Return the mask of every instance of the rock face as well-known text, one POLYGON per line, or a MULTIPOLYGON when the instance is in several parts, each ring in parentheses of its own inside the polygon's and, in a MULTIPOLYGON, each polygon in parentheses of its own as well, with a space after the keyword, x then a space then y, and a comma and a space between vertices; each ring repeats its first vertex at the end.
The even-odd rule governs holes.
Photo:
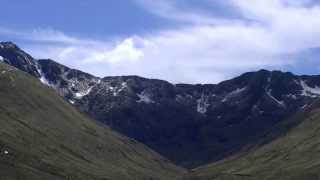
POLYGON ((291 115, 307 106, 320 96, 320 76, 297 76, 291 73, 285 73, 278 71, 268 71, 264 70, 246 73, 233 79, 216 84, 197 85, 181 84, 172 84, 165 81, 144 78, 133 76, 106 77, 101 79, 80 71, 74 70, 59 64, 51 60, 36 60, 18 49, 4 47, 7 43, 1 43, 0 57, 2 56, 5 62, 33 75, 55 89, 70 102, 96 119, 110 126, 114 129, 147 145, 180 165, 188 167, 193 167, 222 158, 248 145, 257 141, 268 131, 291 115), (30 67, 25 65, 18 65, 27 61, 30 60, 30 67))
POLYGON ((77 101, 75 105, 97 119, 109 125, 116 130, 146 144, 181 165, 192 167, 222 158, 248 144, 255 142, 269 130, 280 122, 296 112, 302 109, 320 95, 320 77, 296 76, 290 73, 284 73, 276 71, 272 72, 262 70, 257 72, 247 73, 236 78, 216 85, 190 85, 180 84, 174 85, 164 81, 147 79, 136 77, 109 77, 102 79, 100 84, 94 87, 88 95, 77 101))
POLYGON ((72 103, 86 95, 87 95, 94 86, 100 82, 100 78, 94 76, 87 73, 69 68, 54 61, 49 59, 42 60, 44 59, 37 60, 32 57, 28 54, 21 50, 21 49, 11 42, 2 42, 0 45, 0 60, 19 69, 32 75, 38 78, 43 83, 54 88, 61 96, 65 97, 72 103))
POLYGON ((70 103, 74 103, 78 99, 80 99, 90 93, 91 89, 100 82, 100 78, 95 77, 89 74, 82 72, 78 70, 71 69, 67 67, 57 63, 51 60, 37 60, 39 65, 41 73, 41 81, 57 90, 58 93, 68 99, 70 103))
POLYGON ((32 75, 39 78, 41 76, 40 74, 38 65, 34 58, 29 55, 23 51, 21 49, 11 42, 4 42, 0 43, 0 61, 6 62, 7 63, 15 67, 32 75))

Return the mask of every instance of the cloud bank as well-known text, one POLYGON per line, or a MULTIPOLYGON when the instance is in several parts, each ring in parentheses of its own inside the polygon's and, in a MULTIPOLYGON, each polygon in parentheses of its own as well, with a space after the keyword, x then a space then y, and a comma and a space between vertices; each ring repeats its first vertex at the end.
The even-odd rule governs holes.
POLYGON ((180 0, 134 0, 145 9, 156 15, 177 22, 178 26, 167 29, 125 37, 119 37, 103 40, 97 40, 77 38, 52 29, 39 29, 28 32, 19 32, 0 28, 0 34, 9 34, 34 42, 25 47, 38 58, 51 58, 69 66, 89 72, 99 76, 124 75, 138 75, 153 78, 164 79, 176 83, 215 83, 245 71, 256 70, 261 68, 274 69, 283 69, 290 66, 296 66, 304 62, 300 54, 311 49, 316 49, 320 47, 320 7, 317 1, 307 0, 227 0, 223 1, 201 0, 209 6, 205 7, 192 8, 187 5, 182 5, 180 0), (224 13, 212 13, 211 11, 222 11, 226 9, 224 13), (213 7, 223 7, 217 10, 213 7))

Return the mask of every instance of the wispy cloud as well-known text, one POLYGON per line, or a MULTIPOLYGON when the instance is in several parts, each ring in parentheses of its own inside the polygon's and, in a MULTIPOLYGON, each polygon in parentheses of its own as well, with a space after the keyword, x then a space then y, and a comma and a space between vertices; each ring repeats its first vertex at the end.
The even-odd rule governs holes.
POLYGON ((4 35, 8 37, 12 37, 17 38, 24 40, 32 41, 40 43, 53 43, 69 45, 71 44, 78 45, 100 44, 101 42, 94 40, 86 39, 82 38, 78 38, 71 36, 67 35, 64 33, 60 31, 56 30, 52 28, 37 28, 29 30, 20 30, 12 29, 4 27, 0 27, 0 35, 4 35))
MULTIPOLYGON (((177 0, 156 0, 158 1, 150 0, 133 0, 138 4, 146 10, 158 16, 169 19, 174 20, 185 23, 198 24, 196 25, 203 24, 209 24, 213 25, 215 24, 230 23, 230 17, 232 17, 232 22, 237 21, 239 17, 233 16, 235 15, 225 14, 221 15, 221 12, 217 13, 218 11, 222 11, 226 12, 228 10, 225 8, 230 7, 230 1, 218 0, 201 0, 196 3, 186 5, 185 1, 177 0), (202 2, 209 8, 198 7, 194 6, 199 3, 202 2), (227 17, 224 16, 229 16, 227 17)), ((237 14, 234 11, 230 14, 237 14)))
POLYGON ((227 14, 216 16, 205 9, 180 8, 178 0, 161 0, 157 1, 145 0, 135 0, 140 5, 159 16, 177 21, 181 26, 171 29, 127 37, 116 37, 110 40, 96 40, 73 37, 52 29, 39 29, 26 32, 16 32, 0 29, 0 34, 6 33, 35 42, 25 47, 38 57, 44 58, 49 57, 70 66, 101 76, 134 74, 148 77, 165 79, 174 82, 218 82, 241 72, 262 68, 279 69, 289 66, 295 66, 302 61, 299 54, 314 48, 320 48, 320 6, 313 0, 232 0, 222 1, 204 0, 209 5, 214 7, 216 2, 222 4, 232 10, 233 16, 227 14), (233 14, 237 14, 236 19, 233 14))

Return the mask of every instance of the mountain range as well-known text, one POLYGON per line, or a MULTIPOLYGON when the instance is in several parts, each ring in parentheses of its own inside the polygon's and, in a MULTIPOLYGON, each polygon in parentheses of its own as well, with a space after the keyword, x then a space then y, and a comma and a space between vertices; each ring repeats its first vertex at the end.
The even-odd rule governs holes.
POLYGON ((276 136, 287 130, 290 125, 286 124, 287 120, 296 113, 302 111, 316 100, 320 95, 320 76, 298 76, 288 72, 262 70, 245 73, 233 79, 216 84, 174 84, 161 80, 144 78, 136 76, 117 76, 100 78, 78 70, 72 69, 49 59, 35 59, 11 42, 1 42, 0 47, 0 59, 4 62, 21 70, 37 78, 44 84, 52 88, 67 101, 81 111, 100 122, 109 126, 116 131, 146 145, 178 165, 188 168, 192 168, 225 158, 237 152, 248 149, 267 136, 270 131, 276 136))
POLYGON ((113 76, 101 78, 63 65, 49 59, 36 59, 22 50, 12 42, 0 42, 0 126, 0 177, 7 180, 26 179, 84 180, 131 179, 162 180, 160 179, 189 180, 298 180, 304 179, 316 180, 320 178, 319 164, 320 134, 320 76, 300 76, 287 72, 262 70, 246 73, 218 84, 174 84, 166 81, 135 76, 113 76))

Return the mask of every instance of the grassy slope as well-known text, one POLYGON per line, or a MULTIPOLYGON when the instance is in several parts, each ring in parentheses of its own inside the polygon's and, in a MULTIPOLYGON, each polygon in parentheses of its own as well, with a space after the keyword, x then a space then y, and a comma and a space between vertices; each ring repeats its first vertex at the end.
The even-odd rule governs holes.
POLYGON ((1 63, 0 64, 0 173, 1 180, 62 180, 67 179, 78 180, 137 179, 141 180, 146 179, 171 179, 181 173, 181 170, 163 159, 157 154, 140 144, 132 140, 119 135, 112 131, 108 128, 94 121, 90 120, 81 114, 49 88, 44 86, 37 80, 26 74, 1 63))
POLYGON ((196 169, 192 176, 183 179, 202 180, 210 179, 221 180, 316 180, 320 179, 320 107, 318 102, 315 108, 301 116, 301 114, 294 118, 302 118, 302 123, 291 129, 288 133, 273 141, 272 142, 239 157, 227 160, 196 169))

